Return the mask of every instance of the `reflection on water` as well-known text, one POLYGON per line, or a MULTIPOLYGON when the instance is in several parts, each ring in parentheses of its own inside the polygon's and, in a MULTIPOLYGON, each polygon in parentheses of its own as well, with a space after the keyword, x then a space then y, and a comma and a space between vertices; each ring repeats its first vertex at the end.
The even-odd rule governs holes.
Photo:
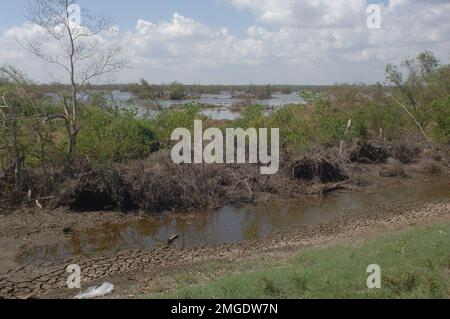
POLYGON ((393 187, 374 193, 353 192, 335 193, 324 199, 291 201, 283 203, 270 203, 251 207, 241 208, 229 206, 212 213, 167 214, 160 216, 153 216, 142 220, 126 222, 122 224, 106 224, 99 228, 80 233, 73 234, 69 239, 56 245, 39 247, 24 251, 19 260, 25 263, 75 255, 81 255, 125 249, 144 249, 162 245, 174 234, 179 234, 179 239, 175 245, 182 246, 196 244, 236 243, 248 240, 264 238, 272 232, 294 226, 326 223, 337 217, 346 215, 353 211, 357 211, 363 214, 370 214, 373 204, 407 200, 426 200, 446 198, 450 198, 450 181, 435 181, 401 188, 393 187))

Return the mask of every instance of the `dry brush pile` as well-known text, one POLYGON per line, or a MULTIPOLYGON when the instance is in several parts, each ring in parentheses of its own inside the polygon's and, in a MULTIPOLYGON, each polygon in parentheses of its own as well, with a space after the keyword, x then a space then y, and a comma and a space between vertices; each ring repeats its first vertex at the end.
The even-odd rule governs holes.
POLYGON ((69 177, 59 170, 33 170, 24 172, 24 189, 29 190, 29 205, 37 204, 52 207, 63 206, 75 211, 100 211, 107 210, 127 212, 134 211, 157 213, 168 211, 182 211, 215 209, 231 204, 239 205, 253 203, 263 198, 293 198, 306 195, 321 195, 339 188, 344 183, 356 183, 352 169, 360 165, 379 165, 381 177, 407 177, 404 168, 408 163, 419 163, 425 173, 440 173, 442 167, 436 152, 406 143, 366 142, 357 142, 349 146, 343 159, 336 155, 337 150, 331 148, 314 153, 300 154, 282 153, 280 173, 273 175, 260 175, 260 166, 251 164, 237 165, 215 164, 185 164, 177 165, 172 162, 168 151, 160 151, 143 160, 132 161, 125 164, 97 165, 82 162, 76 169, 77 173, 69 177))

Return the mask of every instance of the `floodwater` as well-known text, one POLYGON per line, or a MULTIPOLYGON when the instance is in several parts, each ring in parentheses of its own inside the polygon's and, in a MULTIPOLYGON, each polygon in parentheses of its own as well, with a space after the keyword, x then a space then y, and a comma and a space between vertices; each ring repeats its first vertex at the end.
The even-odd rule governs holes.
MULTIPOLYGON (((202 114, 214 120, 233 120, 239 117, 239 112, 231 112, 230 107, 236 104, 243 102, 243 99, 233 98, 230 93, 223 92, 218 94, 202 94, 198 99, 192 100, 159 100, 158 103, 163 109, 182 106, 188 103, 196 103, 210 106, 214 106, 202 111, 202 114)), ((124 102, 128 101, 129 105, 135 107, 139 110, 139 115, 145 117, 154 117, 159 111, 152 110, 150 106, 154 106, 155 102, 142 100, 136 100, 130 92, 114 91, 113 90, 112 95, 116 100, 124 102)), ((302 100, 297 93, 286 94, 274 93, 270 99, 260 100, 252 100, 253 103, 259 104, 271 109, 280 107, 291 104, 301 104, 302 100)))
MULTIPOLYGON (((229 107, 237 103, 244 101, 244 99, 237 98, 233 98, 230 93, 222 92, 224 93, 212 94, 202 94, 199 98, 191 100, 159 100, 158 103, 164 108, 183 105, 187 103, 195 102, 200 104, 213 105, 219 107, 229 107)), ((283 94, 279 93, 274 93, 271 98, 262 100, 253 99, 252 102, 266 106, 277 107, 292 104, 300 104, 302 101, 298 93, 283 94)), ((130 92, 114 91, 113 90, 112 95, 115 99, 123 101, 129 100, 133 101, 133 96, 130 92)), ((137 100, 137 106, 144 106, 142 101, 137 100)), ((146 102, 151 104, 151 100, 146 102)))
MULTIPOLYGON (((180 107, 189 103, 195 103, 207 105, 207 109, 202 110, 202 114, 214 120, 234 120, 238 118, 241 113, 231 111, 230 107, 244 101, 243 99, 233 98, 230 93, 224 92, 217 94, 202 94, 198 99, 192 100, 158 100, 158 105, 165 109, 173 107, 180 107)), ((111 97, 115 100, 114 104, 124 108, 133 107, 138 110, 138 116, 150 118, 155 117, 159 111, 155 110, 155 102, 150 100, 140 100, 135 98, 132 93, 126 91, 112 90, 111 97)), ((253 99, 251 102, 265 106, 269 112, 280 107, 292 104, 302 104, 303 102, 298 93, 294 92, 289 94, 274 93, 270 99, 261 100, 253 99)), ((45 94, 56 102, 60 100, 59 96, 55 93, 49 93, 45 94)), ((79 96, 85 102, 89 100, 89 95, 79 96)))
POLYGON ((202 110, 202 114, 207 117, 213 120, 234 120, 238 118, 240 114, 239 112, 234 112, 230 110, 231 109, 224 107, 220 107, 222 108, 213 108, 202 110))
POLYGON ((323 199, 311 200, 294 200, 286 202, 275 202, 249 207, 240 208, 229 206, 216 211, 191 213, 170 213, 127 222, 120 224, 106 224, 99 228, 71 235, 67 240, 51 246, 41 246, 26 250, 17 258, 19 262, 30 263, 38 261, 45 261, 62 257, 82 255, 88 255, 125 249, 147 249, 167 244, 168 239, 174 235, 179 235, 179 239, 174 243, 179 247, 184 247, 195 244, 203 245, 225 243, 238 243, 249 240, 266 238, 270 233, 297 226, 326 223, 336 218, 355 212, 362 214, 368 214, 373 213, 373 205, 379 203, 389 204, 397 201, 416 200, 429 200, 450 198, 450 182, 439 180, 408 186, 390 186, 374 193, 360 192, 336 192, 323 199))

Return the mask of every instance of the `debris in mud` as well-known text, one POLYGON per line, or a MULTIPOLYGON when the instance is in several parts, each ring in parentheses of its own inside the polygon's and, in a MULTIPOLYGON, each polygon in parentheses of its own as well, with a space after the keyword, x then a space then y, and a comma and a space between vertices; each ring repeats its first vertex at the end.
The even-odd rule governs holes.
MULTIPOLYGON (((176 165, 171 160, 169 151, 162 151, 152 154, 149 158, 122 164, 106 165, 102 167, 82 162, 76 170, 77 174, 69 176, 63 174, 57 170, 49 170, 48 176, 39 171, 24 171, 24 190, 31 190, 31 199, 26 203, 35 211, 40 205, 44 209, 54 209, 61 206, 80 212, 103 211, 138 211, 150 213, 215 209, 231 204, 237 205, 249 204, 275 196, 286 198, 310 193, 310 189, 298 181, 316 182, 324 184, 339 183, 350 178, 354 182, 364 174, 360 165, 351 165, 351 171, 342 159, 337 157, 332 149, 324 153, 321 148, 314 154, 323 154, 318 157, 307 157, 299 158, 296 152, 283 154, 283 160, 279 174, 263 176, 259 173, 260 165, 220 165, 192 164, 176 165), (45 177, 50 181, 44 182, 45 177)), ((388 163, 379 175, 388 177, 405 176, 401 163, 418 161, 421 157, 429 158, 430 154, 417 154, 417 150, 406 141, 398 146, 383 142, 357 142, 349 150, 345 157, 356 163, 386 164, 391 156, 400 162, 393 166, 388 163)), ((424 163, 421 168, 419 161, 417 168, 430 174, 440 174, 445 167, 445 162, 436 162, 424 163)), ((0 210, 8 205, 3 205, 7 200, 6 196, 0 196, 0 210)), ((0 179, 0 193, 4 193, 2 189, 2 182, 0 179)))
POLYGON ((334 164, 329 162, 324 159, 319 160, 315 160, 305 157, 305 158, 295 163, 293 169, 293 174, 294 178, 309 181, 318 180, 323 183, 338 182, 347 179, 347 177, 342 171, 338 164, 334 164))
POLYGON ((321 196, 325 196, 327 194, 335 191, 349 189, 349 181, 344 181, 335 184, 329 185, 325 185, 320 188, 316 194, 321 196))
POLYGON ((94 170, 79 177, 75 180, 70 181, 66 191, 62 194, 61 199, 62 204, 69 207, 75 211, 90 211, 113 210, 117 209, 121 211, 131 210, 134 208, 132 198, 127 186, 118 172, 114 170, 94 170))
POLYGON ((355 146, 352 149, 350 153, 350 161, 353 162, 364 163, 368 164, 385 163, 390 156, 389 152, 385 148, 378 146, 372 144, 367 142, 357 142, 355 146))
POLYGON ((13 207, 22 202, 27 202, 40 209, 44 207, 52 206, 55 196, 52 196, 58 187, 64 180, 64 176, 57 169, 45 168, 47 169, 37 168, 31 169, 23 169, 21 187, 24 191, 19 194, 11 191, 11 186, 13 182, 13 178, 9 172, 0 172, 0 209, 5 208, 13 207))
POLYGON ((403 164, 409 164, 414 162, 420 155, 420 148, 417 146, 413 145, 409 145, 405 143, 402 144, 393 146, 392 156, 403 164))
POLYGON ((387 165, 380 171, 379 175, 382 177, 396 177, 407 178, 408 176, 405 171, 403 165, 400 161, 390 158, 387 165))
POLYGON ((178 233, 177 235, 174 235, 169 238, 167 242, 169 247, 171 245, 179 238, 179 237, 178 233))
POLYGON ((443 155, 442 150, 441 150, 437 148, 424 148, 421 153, 421 157, 424 158, 432 160, 436 162, 441 162, 443 159, 443 155))
POLYGON ((111 293, 114 289, 114 285, 110 283, 104 282, 101 286, 97 287, 91 287, 87 289, 84 293, 81 293, 75 296, 74 299, 89 299, 100 298, 105 296, 111 293))
POLYGON ((420 164, 420 169, 425 173, 431 175, 438 175, 442 173, 443 169, 441 165, 436 161, 431 159, 424 159, 420 164))
POLYGON ((138 162, 122 167, 117 167, 109 169, 92 169, 62 185, 64 190, 59 199, 60 204, 69 208, 74 211, 92 211, 119 210, 124 212, 140 210, 140 211, 156 213, 168 211, 185 211, 195 209, 214 209, 230 203, 250 203, 254 200, 255 188, 262 188, 264 180, 257 172, 258 165, 242 167, 237 165, 198 165, 194 164, 180 165, 173 164, 167 156, 156 156, 144 162, 138 162))

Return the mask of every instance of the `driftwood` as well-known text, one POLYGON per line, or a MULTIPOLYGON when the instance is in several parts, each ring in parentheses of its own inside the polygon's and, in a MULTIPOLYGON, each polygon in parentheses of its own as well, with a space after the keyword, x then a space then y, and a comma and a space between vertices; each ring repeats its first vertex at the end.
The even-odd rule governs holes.
POLYGON ((47 200, 54 199, 57 197, 55 196, 49 196, 45 197, 39 197, 39 199, 44 201, 47 200))
POLYGON ((168 239, 168 244, 169 246, 173 244, 175 241, 176 240, 179 238, 179 235, 177 234, 172 236, 168 239))
POLYGON ((348 185, 351 182, 349 181, 343 181, 345 182, 341 182, 330 185, 326 185, 320 189, 320 195, 324 196, 325 195, 327 194, 338 190, 347 189, 349 188, 348 185))

